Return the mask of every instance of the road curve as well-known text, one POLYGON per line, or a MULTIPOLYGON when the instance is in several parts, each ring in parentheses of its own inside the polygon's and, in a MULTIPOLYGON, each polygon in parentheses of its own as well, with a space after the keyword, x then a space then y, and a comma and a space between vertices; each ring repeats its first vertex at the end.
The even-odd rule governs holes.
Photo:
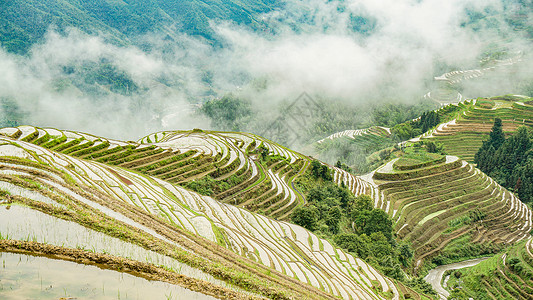
POLYGON ((481 258, 473 259, 451 264, 439 266, 429 271, 428 275, 423 279, 427 282, 430 283, 433 288, 439 295, 440 299, 444 300, 448 298, 450 294, 441 284, 442 278, 444 274, 447 270, 452 270, 470 267, 474 266, 490 257, 481 258))

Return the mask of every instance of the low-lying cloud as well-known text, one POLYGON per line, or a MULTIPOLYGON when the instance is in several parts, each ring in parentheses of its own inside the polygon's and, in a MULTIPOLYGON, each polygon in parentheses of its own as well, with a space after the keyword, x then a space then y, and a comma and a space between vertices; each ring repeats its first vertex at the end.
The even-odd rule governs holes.
MULTIPOLYGON (((171 42, 155 33, 141 38, 145 51, 135 46, 117 46, 107 43, 104 36, 91 36, 74 29, 60 35, 52 29, 41 44, 35 45, 27 56, 17 56, 0 51, 0 97, 16 103, 26 115, 24 121, 33 125, 79 130, 121 139, 136 139, 153 131, 177 129, 208 128, 210 123, 193 113, 196 104, 232 92, 255 101, 258 110, 272 110, 278 101, 294 99, 304 91, 312 95, 362 104, 379 99, 394 99, 400 101, 414 101, 424 94, 435 75, 451 68, 469 69, 478 66, 478 60, 491 43, 506 45, 512 50, 525 50, 532 44, 506 25, 503 13, 509 10, 498 1, 455 0, 449 1, 424 0, 348 1, 288 0, 284 10, 264 15, 265 31, 253 31, 246 27, 224 22, 211 23, 221 43, 216 45, 182 34, 171 42), (467 10, 487 13, 490 22, 480 21, 475 31, 468 24, 467 10), (108 78, 101 66, 108 66, 114 75, 108 78), (252 82, 263 81, 259 88, 252 82)), ((508 84, 493 91, 508 92, 508 84)), ((524 62, 529 61, 525 52, 524 62)))

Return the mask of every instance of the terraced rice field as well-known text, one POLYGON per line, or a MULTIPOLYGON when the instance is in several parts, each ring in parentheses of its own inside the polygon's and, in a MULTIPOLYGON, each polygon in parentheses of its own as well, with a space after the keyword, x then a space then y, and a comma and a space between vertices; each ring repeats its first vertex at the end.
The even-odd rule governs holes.
POLYGON ((501 71, 501 69, 515 64, 521 62, 521 57, 517 56, 512 58, 504 60, 495 60, 494 65, 489 67, 479 69, 463 70, 458 70, 445 73, 439 77, 435 77, 435 80, 440 81, 444 81, 449 83, 453 85, 461 82, 467 80, 483 76, 484 74, 496 71, 497 70, 501 71))
MULTIPOLYGON (((533 299, 533 239, 531 238, 510 248, 504 253, 498 255, 471 268, 462 270, 461 280, 465 282, 461 287, 470 295, 478 297, 484 297, 488 299, 533 299)), ((450 280, 452 285, 454 285, 453 280, 450 280)))
POLYGON ((447 82, 440 87, 433 90, 424 95, 424 98, 433 100, 443 105, 447 105, 453 103, 458 103, 464 100, 464 98, 462 94, 450 87, 450 86, 447 82))
POLYGON ((332 140, 344 137, 360 141, 364 144, 367 143, 372 143, 372 140, 381 137, 388 137, 391 133, 389 128, 378 126, 369 128, 354 130, 348 130, 336 133, 329 136, 321 140, 317 141, 318 144, 321 144, 329 140, 332 140))
POLYGON ((463 83, 488 75, 505 76, 509 69, 509 67, 522 61, 520 55, 512 58, 503 60, 492 60, 492 66, 484 68, 465 70, 457 70, 445 73, 440 76, 434 78, 437 87, 423 97, 427 99, 431 99, 444 105, 452 103, 460 103, 466 98, 459 92, 460 88, 458 86, 463 83))
POLYGON ((274 167, 264 168, 253 159, 258 140, 248 135, 198 132, 178 133, 164 133, 147 137, 153 144, 127 143, 99 138, 87 134, 24 126, 0 130, 8 136, 0 138, 0 186, 2 193, 2 216, 0 224, 0 250, 6 252, 22 252, 33 255, 53 255, 70 258, 76 262, 87 264, 107 264, 111 269, 131 271, 146 278, 180 285, 199 293, 225 298, 252 298, 260 296, 279 298, 295 297, 308 299, 341 297, 345 299, 401 299, 404 293, 419 296, 382 275, 363 261, 346 253, 301 227, 254 213, 184 189, 178 184, 208 172, 217 172, 215 178, 222 180, 229 174, 256 174, 248 177, 274 181, 275 191, 290 203, 299 197, 292 198, 286 181, 307 166, 304 158, 266 140, 260 140, 269 151, 285 158, 274 163, 299 164, 300 170, 284 173, 274 167), (172 171, 180 161, 194 159, 195 167, 180 173, 162 172, 161 166, 173 165, 172 171), (202 160, 211 161, 210 168, 203 168, 202 160))
POLYGON ((532 227, 532 211, 511 193, 503 188, 472 165, 453 156, 447 156, 445 161, 438 161, 428 166, 402 171, 394 169, 395 159, 375 172, 373 177, 379 191, 375 200, 377 207, 381 207, 392 217, 398 238, 413 243, 415 269, 425 261, 438 255, 455 241, 468 237, 470 243, 490 243, 506 245, 528 238, 532 227), (483 215, 477 221, 474 217, 483 215))
POLYGON ((521 102, 513 102, 501 100, 493 100, 487 99, 475 101, 474 105, 470 105, 455 119, 449 122, 440 125, 428 135, 424 137, 432 139, 443 144, 445 149, 448 154, 457 156, 472 163, 475 154, 481 146, 483 141, 487 139, 493 125, 495 117, 503 120, 503 129, 506 134, 512 134, 520 125, 533 126, 533 106, 527 105, 521 102))
POLYGON ((125 168, 161 179, 175 185, 186 186, 192 182, 208 178, 213 181, 213 186, 217 187, 210 195, 215 199, 280 219, 287 219, 294 208, 304 203, 305 199, 292 185, 293 180, 307 169, 310 159, 267 140, 251 134, 194 131, 190 132, 163 132, 150 135, 135 143, 131 142, 126 143, 97 137, 87 134, 51 129, 42 129, 29 126, 22 126, 18 128, 4 128, 0 133, 22 141, 26 141, 63 154, 125 168), (262 164, 260 151, 266 151, 269 158, 268 162, 262 164))
MULTIPOLYGON (((320 160, 326 161, 344 155, 339 153, 351 152, 355 149, 363 154, 368 155, 394 145, 395 143, 391 138, 391 132, 389 128, 377 126, 366 128, 367 129, 347 130, 333 134, 308 146, 303 149, 304 152, 320 160)), ((349 157, 344 157, 349 164, 349 157)), ((353 166, 357 169, 358 169, 358 166, 353 166)))

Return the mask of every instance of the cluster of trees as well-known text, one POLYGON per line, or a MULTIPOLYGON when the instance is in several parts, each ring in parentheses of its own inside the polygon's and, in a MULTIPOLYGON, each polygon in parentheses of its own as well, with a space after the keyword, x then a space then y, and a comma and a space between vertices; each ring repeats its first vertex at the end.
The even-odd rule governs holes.
POLYGON ((312 176, 316 179, 321 179, 325 181, 331 181, 333 178, 330 170, 327 165, 325 165, 321 164, 318 160, 313 160, 311 163, 310 169, 312 176))
POLYGON ((393 127, 397 125, 416 118, 428 111, 431 111, 438 108, 437 103, 426 99, 411 104, 397 103, 391 102, 386 104, 382 103, 374 108, 371 114, 372 118, 371 123, 378 126, 393 127))
POLYGON ((533 203, 533 130, 524 126, 520 127, 512 136, 506 139, 503 130, 502 120, 496 118, 488 140, 485 141, 475 156, 475 162, 478 168, 494 179, 501 185, 510 190, 516 193, 521 200, 526 203, 533 203))
POLYGON ((419 119, 413 122, 413 127, 421 129, 422 132, 426 132, 430 129, 436 126, 441 122, 439 114, 435 111, 432 111, 428 112, 424 112, 419 119))
POLYGON ((435 153, 439 154, 446 155, 446 151, 444 149, 444 145, 441 143, 430 140, 425 139, 418 142, 413 145, 415 152, 419 152, 420 149, 423 149, 429 153, 435 153))
POLYGON ((254 116, 254 112, 252 108, 252 103, 244 99, 228 94, 222 98, 209 101, 202 106, 201 111, 203 114, 210 118, 212 127, 222 130, 237 131, 245 130, 244 129, 254 116))
POLYGON ((394 137, 398 140, 403 141, 418 136, 432 128, 436 126, 441 122, 440 117, 438 113, 434 111, 424 112, 419 119, 414 121, 410 121, 396 125, 391 130, 394 137))
POLYGON ((374 208, 372 204, 372 199, 367 195, 354 196, 350 191, 343 186, 339 187, 333 183, 329 169, 323 169, 319 163, 313 163, 307 173, 303 176, 298 178, 298 187, 305 192, 307 204, 294 210, 291 216, 292 222, 335 242, 338 246, 371 263, 387 275, 400 280, 405 279, 402 267, 408 266, 413 254, 409 244, 397 244, 394 238, 392 219, 382 210, 374 208))

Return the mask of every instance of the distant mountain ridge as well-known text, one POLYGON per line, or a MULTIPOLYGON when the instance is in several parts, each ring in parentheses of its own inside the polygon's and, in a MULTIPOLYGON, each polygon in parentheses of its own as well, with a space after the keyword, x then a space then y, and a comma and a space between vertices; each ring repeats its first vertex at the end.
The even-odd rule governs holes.
POLYGON ((111 41, 117 44, 128 44, 133 42, 137 36, 149 33, 158 33, 170 37, 178 33, 184 33, 195 36, 199 36, 209 40, 214 40, 215 34, 208 24, 212 21, 217 20, 231 21, 240 24, 245 24, 256 29, 260 27, 261 21, 258 17, 259 14, 269 12, 279 7, 281 3, 271 0, 231 1, 199 0, 174 1, 150 0, 118 1, 106 0, 87 1, 71 0, 59 0, 25 1, 0 1, 0 42, 3 48, 10 52, 25 54, 33 44, 41 40, 48 29, 52 28, 61 32, 70 27, 74 27, 84 32, 91 34, 103 33, 111 41))

